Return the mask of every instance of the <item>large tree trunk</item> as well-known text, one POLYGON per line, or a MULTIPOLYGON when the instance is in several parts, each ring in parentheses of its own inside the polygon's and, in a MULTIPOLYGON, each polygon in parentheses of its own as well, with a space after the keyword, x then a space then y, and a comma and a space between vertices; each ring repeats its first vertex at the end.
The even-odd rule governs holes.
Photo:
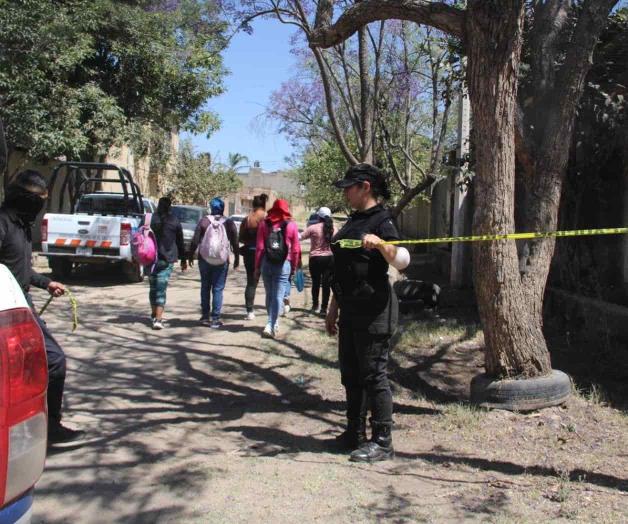
MULTIPOLYGON (((517 106, 517 80, 521 53, 524 1, 520 0, 497 1, 470 0, 467 21, 468 74, 469 92, 474 117, 473 130, 474 143, 484 145, 477 148, 475 190, 477 204, 474 216, 474 234, 514 232, 515 134, 515 121, 517 106)), ((486 373, 500 377, 530 377, 550 373, 551 365, 536 305, 528 302, 520 275, 516 246, 512 241, 474 243, 474 280, 486 343, 486 373)))
MULTIPOLYGON (((528 164, 522 178, 527 178, 520 185, 524 192, 525 208, 520 211, 522 231, 552 231, 557 229, 559 207, 569 154, 578 104, 584 90, 585 79, 592 63, 592 55, 600 34, 607 23, 609 13, 617 0, 597 0, 586 3, 581 10, 560 70, 554 74, 554 57, 562 50, 556 46, 556 31, 546 30, 539 35, 532 35, 539 41, 534 49, 537 55, 545 55, 545 60, 539 57, 539 64, 533 63, 532 73, 537 77, 545 79, 543 85, 534 90, 534 104, 542 108, 528 119, 523 130, 529 134, 526 141, 534 162, 528 164)), ((533 313, 542 321, 542 309, 544 293, 556 242, 556 238, 529 240, 525 254, 525 273, 522 278, 527 299, 534 309, 533 313)), ((568 3, 563 0, 553 0, 537 12, 543 24, 556 28, 563 26, 568 3), (555 9, 558 14, 549 13, 549 21, 542 19, 549 9, 555 9)))

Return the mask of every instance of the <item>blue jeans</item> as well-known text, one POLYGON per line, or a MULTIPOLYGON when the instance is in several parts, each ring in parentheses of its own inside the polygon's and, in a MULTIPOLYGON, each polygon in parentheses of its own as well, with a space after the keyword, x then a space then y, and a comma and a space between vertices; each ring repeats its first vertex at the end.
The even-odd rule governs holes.
POLYGON ((283 300, 291 269, 290 262, 286 260, 282 265, 269 263, 263 260, 262 263, 261 271, 266 293, 266 307, 268 315, 268 323, 272 329, 277 322, 279 314, 283 305, 283 300))
POLYGON ((198 265, 201 277, 201 310, 203 318, 209 318, 210 310, 210 291, 212 292, 211 319, 217 321, 220 317, 223 300, 223 293, 228 272, 229 262, 219 266, 211 265, 199 256, 198 261, 198 265))
POLYGON ((289 278, 285 285, 284 290, 283 296, 284 298, 289 300, 291 292, 292 286, 292 282, 290 278, 289 278))

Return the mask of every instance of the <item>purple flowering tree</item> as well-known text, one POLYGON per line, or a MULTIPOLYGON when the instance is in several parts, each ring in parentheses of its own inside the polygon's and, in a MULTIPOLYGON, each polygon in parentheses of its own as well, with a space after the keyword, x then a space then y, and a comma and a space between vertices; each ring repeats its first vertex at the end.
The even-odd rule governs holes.
POLYGON ((440 176, 442 152, 449 137, 451 96, 460 84, 450 42, 442 32, 401 21, 384 21, 363 27, 352 37, 326 50, 308 45, 316 21, 315 2, 304 0, 278 1, 242 1, 241 21, 245 30, 256 17, 273 17, 283 23, 293 25, 298 29, 292 41, 292 50, 298 61, 297 74, 283 84, 271 97, 266 115, 278 124, 278 129, 308 153, 334 142, 348 163, 369 162, 384 165, 394 176, 396 204, 393 213, 398 213, 440 176))

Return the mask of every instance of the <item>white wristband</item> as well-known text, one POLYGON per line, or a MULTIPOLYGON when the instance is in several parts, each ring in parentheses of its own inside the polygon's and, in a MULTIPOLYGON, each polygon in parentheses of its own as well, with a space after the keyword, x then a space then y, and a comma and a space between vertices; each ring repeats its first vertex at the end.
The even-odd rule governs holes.
POLYGON ((402 247, 397 247, 396 255, 391 264, 395 269, 400 270, 407 268, 411 260, 409 252, 406 248, 402 247))

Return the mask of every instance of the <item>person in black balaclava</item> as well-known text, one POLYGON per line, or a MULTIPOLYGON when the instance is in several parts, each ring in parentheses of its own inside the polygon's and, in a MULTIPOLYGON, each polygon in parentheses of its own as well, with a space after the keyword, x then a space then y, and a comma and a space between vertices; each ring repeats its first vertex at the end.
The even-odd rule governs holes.
POLYGON ((84 433, 61 425, 62 402, 66 370, 66 359, 63 351, 35 310, 29 292, 31 286, 45 289, 53 296, 58 297, 65 293, 65 286, 33 271, 32 265, 32 247, 31 228, 36 218, 43 208, 48 196, 46 180, 36 171, 28 170, 18 174, 7 189, 4 201, 0 209, 0 263, 4 264, 13 274, 23 291, 44 336, 48 366, 48 389, 47 393, 48 413, 48 444, 57 444, 74 441, 84 433))

